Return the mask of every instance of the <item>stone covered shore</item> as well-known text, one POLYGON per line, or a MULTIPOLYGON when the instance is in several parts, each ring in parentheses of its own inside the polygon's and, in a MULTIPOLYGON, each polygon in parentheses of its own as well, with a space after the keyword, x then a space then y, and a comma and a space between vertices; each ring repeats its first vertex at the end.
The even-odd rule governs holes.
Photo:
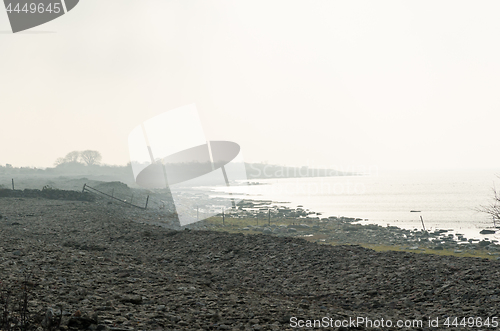
POLYGON ((220 215, 206 222, 196 224, 192 227, 207 229, 223 230, 235 232, 271 234, 277 236, 302 237, 313 242, 335 244, 361 244, 391 246, 398 249, 417 251, 449 251, 455 254, 470 254, 487 255, 493 258, 500 256, 500 246, 497 240, 486 237, 482 239, 468 238, 447 229, 438 229, 430 231, 404 229, 394 226, 382 226, 374 224, 364 224, 363 219, 338 216, 324 217, 320 214, 301 207, 291 208, 265 200, 258 201, 244 200, 238 204, 238 209, 227 212, 224 226, 222 224, 220 215))
MULTIPOLYGON (((0 273, 3 295, 10 290, 12 301, 18 297, 27 272, 33 272, 26 284, 29 295, 30 328, 34 330, 48 329, 61 318, 59 330, 293 330, 290 320, 318 320, 326 317, 333 322, 366 317, 371 320, 422 321, 421 330, 437 330, 428 326, 430 320, 440 319, 440 329, 450 329, 441 324, 449 317, 481 317, 483 321, 500 315, 500 264, 495 260, 398 252, 379 252, 353 245, 331 246, 292 237, 199 230, 173 230, 155 225, 164 221, 158 211, 143 211, 100 200, 94 202, 53 200, 30 198, 0 198, 0 273)), ((358 325, 358 330, 365 329, 363 325, 358 325)))

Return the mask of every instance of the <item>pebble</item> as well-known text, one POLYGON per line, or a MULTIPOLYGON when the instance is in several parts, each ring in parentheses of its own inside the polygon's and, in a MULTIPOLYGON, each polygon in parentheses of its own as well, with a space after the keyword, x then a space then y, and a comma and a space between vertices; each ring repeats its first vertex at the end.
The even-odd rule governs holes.
POLYGON ((191 329, 222 330, 291 330, 289 317, 319 318, 326 316, 337 319, 361 316, 373 319, 382 318, 403 319, 418 316, 438 317, 464 315, 490 317, 499 315, 500 263, 495 260, 391 251, 378 252, 355 245, 329 246, 307 241, 301 238, 258 234, 245 234, 203 230, 183 231, 170 230, 149 223, 146 217, 141 224, 132 220, 139 219, 135 210, 101 202, 6 198, 0 198, 0 213, 22 226, 16 227, 4 225, 0 226, 2 283, 19 292, 20 288, 16 286, 26 270, 34 271, 29 283, 33 285, 30 309, 47 322, 62 314, 62 325, 65 330, 187 330, 191 329), (30 219, 18 215, 34 214, 30 219))

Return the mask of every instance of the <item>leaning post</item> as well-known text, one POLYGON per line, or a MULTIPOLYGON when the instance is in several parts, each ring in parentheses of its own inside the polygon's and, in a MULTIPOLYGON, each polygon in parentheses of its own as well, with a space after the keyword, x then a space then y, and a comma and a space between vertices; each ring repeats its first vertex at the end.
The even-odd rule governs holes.
POLYGON ((420 216, 421 222, 422 222, 423 230, 426 231, 424 223, 422 216, 420 216))

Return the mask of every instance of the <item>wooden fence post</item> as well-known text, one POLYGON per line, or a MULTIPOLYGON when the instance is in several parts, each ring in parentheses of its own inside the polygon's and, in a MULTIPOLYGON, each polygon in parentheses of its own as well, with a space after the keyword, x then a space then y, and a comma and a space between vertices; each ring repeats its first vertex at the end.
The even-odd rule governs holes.
POLYGON ((421 222, 422 222, 423 230, 426 231, 424 223, 422 216, 420 216, 421 222))

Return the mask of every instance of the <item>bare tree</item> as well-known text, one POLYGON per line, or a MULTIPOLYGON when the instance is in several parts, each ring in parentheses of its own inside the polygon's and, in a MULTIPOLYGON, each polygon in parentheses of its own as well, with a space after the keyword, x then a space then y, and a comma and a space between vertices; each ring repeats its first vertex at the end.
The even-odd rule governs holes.
POLYGON ((65 163, 64 158, 60 157, 59 158, 58 157, 54 163, 54 166, 57 166, 61 164, 65 163))
POLYGON ((491 203, 487 206, 483 206, 481 210, 482 211, 486 213, 491 215, 495 220, 500 220, 500 194, 494 187, 493 192, 493 202, 491 203))
POLYGON ((72 163, 79 163, 80 156, 80 152, 76 151, 73 151, 69 153, 63 158, 60 157, 56 159, 55 163, 54 161, 54 166, 58 166, 63 164, 72 163))
POLYGON ((102 156, 99 151, 86 150, 80 153, 81 160, 82 159, 88 166, 92 165, 96 165, 99 164, 102 158, 102 156))
POLYGON ((75 163, 79 161, 81 152, 75 151, 73 151, 69 153, 64 157, 64 162, 66 163, 70 163, 74 162, 75 163))
POLYGON ((500 192, 495 189, 497 188, 493 187, 493 200, 489 205, 485 206, 480 206, 482 207, 477 210, 486 213, 492 216, 495 227, 496 227, 496 221, 500 220, 500 192))

